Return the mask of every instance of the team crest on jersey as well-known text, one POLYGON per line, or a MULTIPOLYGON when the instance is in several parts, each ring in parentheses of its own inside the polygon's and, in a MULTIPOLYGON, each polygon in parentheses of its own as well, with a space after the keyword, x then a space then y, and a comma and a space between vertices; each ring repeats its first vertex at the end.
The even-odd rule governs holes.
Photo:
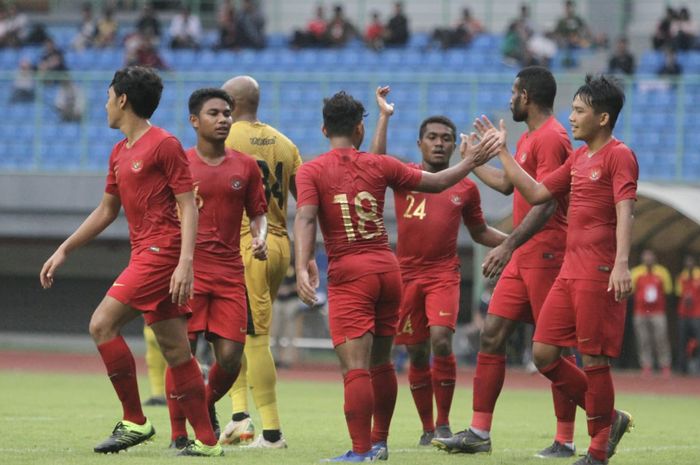
POLYGON ((456 205, 461 205, 462 201, 461 197, 460 197, 457 195, 451 195, 450 200, 456 205))
POLYGON ((526 162, 528 156, 527 152, 525 152, 521 154, 519 158, 521 163, 525 163, 525 160, 526 162))
POLYGON ((243 182, 238 178, 232 178, 230 182, 231 187, 235 190, 240 190, 243 186, 243 182))
POLYGON ((596 168, 590 172, 589 178, 593 181, 596 181, 600 179, 601 175, 601 173, 600 169, 596 168))
POLYGON ((132 160, 131 163, 131 168, 133 172, 140 172, 143 167, 143 161, 141 160, 132 160))

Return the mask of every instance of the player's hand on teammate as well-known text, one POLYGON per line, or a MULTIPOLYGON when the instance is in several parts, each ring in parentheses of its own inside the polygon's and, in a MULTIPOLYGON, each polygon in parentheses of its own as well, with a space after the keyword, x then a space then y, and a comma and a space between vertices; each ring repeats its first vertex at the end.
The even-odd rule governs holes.
POLYGON ((390 86, 381 86, 377 88, 375 94, 377 105, 382 116, 392 116, 394 112, 394 103, 388 103, 386 98, 390 92, 390 86))
POLYGON ((310 260, 306 269, 300 270, 297 274, 297 291, 300 299, 307 305, 312 306, 317 303, 317 297, 316 290, 319 286, 320 282, 318 268, 315 260, 310 260))
POLYGON ((52 286, 56 269, 62 265, 66 259, 66 255, 62 248, 58 248, 54 253, 44 264, 40 272, 40 281, 43 288, 47 289, 52 286))
POLYGON ((186 304, 188 300, 194 297, 194 276, 192 264, 180 261, 178 264, 171 278, 169 289, 169 293, 171 294, 171 301, 180 305, 186 304))
POLYGON ((513 250, 509 247, 502 244, 489 251, 482 264, 482 273, 485 278, 492 279, 500 275, 512 256, 513 250))
POLYGON ((256 236, 252 241, 252 251, 253 257, 259 260, 267 260, 267 245, 265 240, 256 236))
POLYGON ((621 265, 615 264, 610 275, 607 292, 614 291, 616 301, 620 301, 626 299, 631 294, 632 290, 631 276, 629 268, 627 265, 621 265))

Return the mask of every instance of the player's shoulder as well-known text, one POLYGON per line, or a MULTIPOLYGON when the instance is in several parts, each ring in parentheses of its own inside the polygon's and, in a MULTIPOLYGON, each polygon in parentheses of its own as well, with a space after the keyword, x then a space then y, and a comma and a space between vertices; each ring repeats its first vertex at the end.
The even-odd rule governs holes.
POLYGON ((559 143, 567 147, 570 143, 568 134, 564 126, 553 116, 534 134, 536 142, 541 143, 559 143))
POLYGON ((607 148, 606 153, 607 162, 618 166, 621 164, 624 166, 637 165, 637 159, 633 150, 621 141, 617 139, 613 139, 607 148))

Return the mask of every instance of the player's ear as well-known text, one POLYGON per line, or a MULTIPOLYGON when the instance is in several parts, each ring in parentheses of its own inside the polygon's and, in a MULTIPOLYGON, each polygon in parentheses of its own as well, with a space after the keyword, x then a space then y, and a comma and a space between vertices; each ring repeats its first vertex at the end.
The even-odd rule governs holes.
POLYGON ((189 120, 193 128, 198 129, 199 127, 199 119, 197 115, 190 114, 189 116, 189 120))
POLYGON ((528 93, 526 89, 521 89, 520 92, 520 96, 521 102, 524 106, 525 105, 529 104, 529 97, 528 93))
POLYGON ((609 113, 605 112, 604 112, 599 115, 599 123, 600 127, 604 127, 608 125, 610 122, 610 117, 609 113))
POLYGON ((120 109, 125 110, 128 102, 128 97, 126 93, 121 93, 117 98, 117 102, 120 109))
POLYGON ((322 123, 321 130, 324 135, 324 137, 328 138, 328 133, 326 127, 322 123))

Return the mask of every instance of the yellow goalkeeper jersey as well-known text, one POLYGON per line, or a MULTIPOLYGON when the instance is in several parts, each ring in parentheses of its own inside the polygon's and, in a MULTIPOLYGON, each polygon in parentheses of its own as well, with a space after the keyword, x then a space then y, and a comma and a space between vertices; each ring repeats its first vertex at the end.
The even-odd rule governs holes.
MULTIPOLYGON (((226 142, 226 146, 235 150, 248 154, 256 159, 262 175, 268 207, 267 219, 268 223, 268 232, 280 236, 287 236, 286 220, 287 216, 287 202, 289 193, 291 177, 295 175, 302 162, 298 148, 283 134, 269 125, 259 122, 238 121, 233 124, 226 142)), ((250 234, 249 220, 244 212, 241 235, 250 234)))

